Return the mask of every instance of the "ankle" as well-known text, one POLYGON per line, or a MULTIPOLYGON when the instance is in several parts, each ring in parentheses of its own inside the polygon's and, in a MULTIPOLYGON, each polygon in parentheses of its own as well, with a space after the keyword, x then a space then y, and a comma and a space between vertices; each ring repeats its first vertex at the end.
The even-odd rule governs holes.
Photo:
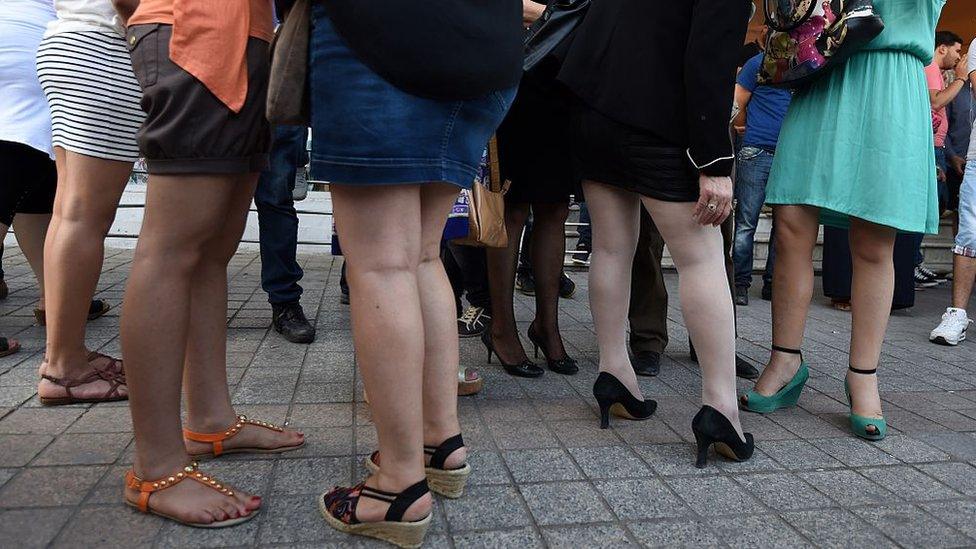
POLYGON ((198 411, 194 410, 188 411, 185 427, 192 431, 202 433, 214 433, 223 431, 236 423, 238 417, 233 408, 228 406, 217 409, 202 411, 198 411))
POLYGON ((172 455, 162 456, 154 456, 153 459, 136 457, 133 463, 133 470, 136 476, 144 480, 150 481, 171 476, 178 472, 191 462, 190 458, 185 454, 177 453, 172 455))
POLYGON ((50 351, 44 359, 43 367, 45 375, 57 378, 68 378, 77 377, 77 374, 85 372, 88 368, 87 351, 83 348, 80 350, 52 353, 50 351))

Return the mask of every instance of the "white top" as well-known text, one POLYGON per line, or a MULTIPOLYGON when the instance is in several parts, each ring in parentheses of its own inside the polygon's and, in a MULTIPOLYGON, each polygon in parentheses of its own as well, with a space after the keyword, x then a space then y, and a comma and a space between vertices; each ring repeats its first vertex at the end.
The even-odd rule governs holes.
POLYGON ((44 36, 65 32, 92 31, 115 31, 121 36, 125 35, 125 30, 111 0, 53 0, 58 19, 50 23, 44 36))
MULTIPOLYGON (((976 40, 974 40, 970 46, 968 54, 967 65, 971 79, 972 81, 973 72, 976 72, 976 40)), ((971 136, 969 149, 967 155, 967 161, 976 161, 976 124, 974 124, 971 136)), ((971 89, 974 96, 974 101, 972 110, 976 111, 976 86, 971 86, 971 89)), ((971 121, 972 119, 972 115, 976 114, 975 112, 971 112, 971 121)))
POLYGON ((24 144, 43 152, 54 158, 51 142, 51 123, 48 103, 38 80, 36 69, 36 53, 47 24, 56 17, 51 0, 0 0, 0 99, 0 140, 24 144))

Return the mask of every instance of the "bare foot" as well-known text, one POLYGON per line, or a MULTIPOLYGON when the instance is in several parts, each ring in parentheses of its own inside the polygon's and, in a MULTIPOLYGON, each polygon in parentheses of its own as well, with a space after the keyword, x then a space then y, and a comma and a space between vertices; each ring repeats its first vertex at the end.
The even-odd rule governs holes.
MULTIPOLYGON (((235 489, 230 490, 233 495, 226 495, 217 490, 205 486, 194 480, 184 480, 169 488, 155 492, 149 498, 148 505, 151 510, 184 522, 202 524, 207 524, 247 516, 261 507, 261 498, 247 494, 235 489)), ((141 492, 126 486, 124 496, 129 503, 137 504, 141 492)), ((224 485, 217 481, 220 486, 224 485)))
POLYGON ((38 387, 38 396, 44 400, 69 398, 84 400, 123 400, 128 398, 128 394, 122 361, 97 353, 90 353, 88 362, 71 368, 64 376, 54 374, 46 360, 39 367, 39 374, 59 380, 61 384, 43 376, 38 387))
MULTIPOLYGON (((851 392, 852 406, 852 413, 869 418, 883 419, 882 405, 878 385, 878 377, 875 375, 862 375, 848 371, 847 376, 848 384, 851 392)), ((868 430, 876 430, 875 425, 869 425, 868 430)))
MULTIPOLYGON (((787 354, 774 351, 769 364, 765 368, 756 382, 753 390, 763 396, 772 396, 788 384, 796 374, 802 361, 800 355, 787 354)), ((739 400, 745 405, 748 401, 747 395, 742 395, 739 400)))
MULTIPOLYGON (((245 448, 268 450, 287 449, 301 446, 305 441, 303 433, 288 429, 277 430, 248 423, 245 423, 241 429, 235 434, 222 442, 223 449, 225 453, 230 450, 245 448)), ((212 443, 185 440, 187 451, 190 455, 197 455, 212 454, 213 447, 212 443)), ((221 429, 204 430, 203 432, 220 432, 221 429)), ((226 424, 222 429, 227 429, 226 424)))
MULTIPOLYGON (((385 520, 386 515, 391 503, 361 496, 356 508, 355 515, 360 522, 377 522, 385 520)), ((423 519, 431 513, 432 507, 432 496, 429 492, 412 504, 404 514, 402 521, 411 522, 423 519)), ((381 477, 381 473, 368 478, 365 482, 367 486, 374 489, 397 494, 407 488, 411 484, 400 485, 381 477)))

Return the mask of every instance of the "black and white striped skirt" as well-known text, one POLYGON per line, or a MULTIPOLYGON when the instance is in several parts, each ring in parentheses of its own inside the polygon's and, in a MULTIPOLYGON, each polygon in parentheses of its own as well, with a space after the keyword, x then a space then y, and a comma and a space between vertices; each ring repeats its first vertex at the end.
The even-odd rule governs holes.
POLYGON ((111 160, 134 162, 139 158, 136 134, 145 116, 140 106, 142 91, 132 71, 129 52, 123 37, 110 31, 79 31, 58 33, 44 38, 39 47, 37 57, 38 76, 51 109, 53 146, 88 156, 111 160))

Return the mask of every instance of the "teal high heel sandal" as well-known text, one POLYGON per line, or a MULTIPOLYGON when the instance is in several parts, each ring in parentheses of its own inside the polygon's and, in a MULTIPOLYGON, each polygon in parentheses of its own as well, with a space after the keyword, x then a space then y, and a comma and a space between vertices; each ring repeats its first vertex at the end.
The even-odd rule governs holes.
POLYGON ((772 396, 765 396, 753 390, 747 393, 745 402, 740 402, 742 408, 748 411, 765 414, 773 412, 779 409, 796 406, 803 389, 809 377, 809 370, 802 358, 802 351, 794 349, 789 349, 773 345, 771 350, 789 354, 800 355, 801 363, 797 372, 787 384, 772 396))
MULTIPOLYGON (((845 392, 849 403, 850 411, 849 419, 851 428, 854 434, 859 437, 871 441, 879 441, 885 438, 887 431, 887 424, 884 418, 877 418, 858 415, 853 413, 853 407, 850 389, 847 379, 845 379, 845 392), (874 427, 874 432, 869 431, 869 427, 874 427)), ((876 375, 878 369, 865 370, 859 369, 849 366, 849 371, 862 375, 876 375)))

